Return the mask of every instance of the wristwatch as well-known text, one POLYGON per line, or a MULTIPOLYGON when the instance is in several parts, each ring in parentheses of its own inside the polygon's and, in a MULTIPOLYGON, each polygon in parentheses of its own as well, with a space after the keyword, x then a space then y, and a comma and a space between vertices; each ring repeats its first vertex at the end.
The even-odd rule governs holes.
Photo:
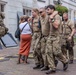
POLYGON ((51 20, 52 24, 55 20, 53 17, 51 20))

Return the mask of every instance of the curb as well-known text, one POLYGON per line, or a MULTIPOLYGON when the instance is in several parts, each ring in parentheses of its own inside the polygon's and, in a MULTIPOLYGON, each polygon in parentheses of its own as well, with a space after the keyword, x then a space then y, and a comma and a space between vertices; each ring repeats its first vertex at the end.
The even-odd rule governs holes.
POLYGON ((0 62, 7 61, 11 60, 9 59, 11 58, 1 57, 0 58, 0 62))
MULTIPOLYGON (((18 54, 15 55, 14 55, 2 56, 0 58, 0 62, 5 61, 7 61, 13 58, 18 58, 18 54)), ((35 58, 33 57, 33 53, 32 52, 30 53, 28 58, 31 59, 35 58)))
MULTIPOLYGON (((0 62, 7 61, 8 61, 12 58, 18 58, 18 54, 13 56, 12 56, 0 57, 0 62)), ((28 58, 30 59, 34 59, 32 52, 31 55, 30 53, 28 58)), ((73 59, 76 60, 76 58, 73 59)))

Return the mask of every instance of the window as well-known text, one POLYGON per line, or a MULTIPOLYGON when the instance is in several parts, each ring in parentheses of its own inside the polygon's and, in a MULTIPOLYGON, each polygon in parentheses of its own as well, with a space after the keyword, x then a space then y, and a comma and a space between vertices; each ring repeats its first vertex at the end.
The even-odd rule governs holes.
POLYGON ((71 13, 72 9, 70 7, 69 9, 68 16, 70 20, 71 18, 71 13))
POLYGON ((0 4, 0 12, 4 12, 4 5, 2 4, 0 4))
POLYGON ((53 0, 53 3, 57 5, 60 4, 61 4, 61 0, 53 0))
POLYGON ((4 12, 4 8, 7 2, 4 1, 0 1, 0 12, 4 12))
POLYGON ((76 2, 76 0, 71 0, 69 1, 76 2))
POLYGON ((38 0, 36 1, 44 2, 45 4, 45 0, 38 0))
POLYGON ((29 9, 23 9, 23 14, 29 16, 31 16, 31 10, 29 9))

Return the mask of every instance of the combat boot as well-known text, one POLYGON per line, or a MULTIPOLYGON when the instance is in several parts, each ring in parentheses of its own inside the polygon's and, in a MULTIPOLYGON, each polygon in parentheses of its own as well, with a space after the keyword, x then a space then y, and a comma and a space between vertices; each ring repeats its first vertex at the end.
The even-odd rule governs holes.
POLYGON ((64 63, 63 66, 63 70, 66 71, 68 67, 68 63, 64 63))
POLYGON ((40 69, 44 67, 44 65, 40 65, 40 69))
POLYGON ((45 67, 41 68, 41 71, 49 70, 49 67, 47 66, 43 66, 45 67))
POLYGON ((39 69, 40 67, 40 65, 36 65, 36 66, 32 68, 34 69, 39 69))
POLYGON ((73 60, 71 60, 70 59, 69 64, 73 64, 73 60))
POLYGON ((56 70, 49 70, 45 73, 47 74, 51 74, 56 73, 56 70))
POLYGON ((59 60, 55 60, 55 67, 57 67, 58 61, 59 60))

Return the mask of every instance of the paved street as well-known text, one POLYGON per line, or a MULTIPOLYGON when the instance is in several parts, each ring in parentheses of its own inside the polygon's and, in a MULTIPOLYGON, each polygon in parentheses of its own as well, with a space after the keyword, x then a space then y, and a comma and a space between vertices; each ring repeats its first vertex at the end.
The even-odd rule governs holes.
MULTIPOLYGON (((40 70, 33 70, 32 68, 34 65, 34 60, 30 58, 27 60, 31 63, 29 64, 25 65, 27 64, 23 64, 17 65, 16 62, 17 64, 17 59, 18 47, 13 47, 15 48, 3 48, 3 50, 0 50, 0 70, 0 75, 46 75, 44 70, 42 73, 40 70), (5 58, 2 57, 8 57, 7 60, 8 61, 1 61, 1 60, 5 58)), ((57 67, 57 73, 53 75, 76 75, 76 62, 74 59, 74 64, 69 65, 69 67, 67 71, 65 73, 63 70, 63 66, 61 62, 60 61, 57 67)), ((76 49, 75 51, 76 47, 75 45, 74 49, 75 53, 74 51, 75 55, 75 59, 76 57, 76 49)))

